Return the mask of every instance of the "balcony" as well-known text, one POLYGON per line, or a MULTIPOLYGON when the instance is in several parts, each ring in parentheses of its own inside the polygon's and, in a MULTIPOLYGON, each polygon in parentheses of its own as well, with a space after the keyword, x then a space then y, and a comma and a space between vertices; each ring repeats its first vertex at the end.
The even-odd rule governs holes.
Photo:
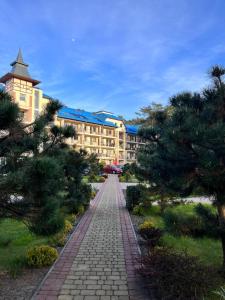
POLYGON ((101 143, 102 148, 103 147, 107 147, 114 148, 115 146, 115 144, 113 143, 109 144, 105 143, 101 143))

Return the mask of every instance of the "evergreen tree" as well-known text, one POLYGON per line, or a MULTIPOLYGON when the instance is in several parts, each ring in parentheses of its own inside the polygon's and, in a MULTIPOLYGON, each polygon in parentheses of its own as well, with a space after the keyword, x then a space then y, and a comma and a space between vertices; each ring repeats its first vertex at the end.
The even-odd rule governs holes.
POLYGON ((185 93, 179 94, 171 98, 169 108, 155 110, 154 114, 149 125, 141 128, 139 134, 148 141, 145 147, 140 150, 138 154, 138 163, 140 171, 144 177, 167 193, 176 193, 183 197, 191 194, 193 190, 200 187, 207 195, 215 197, 215 203, 217 207, 220 224, 220 228, 224 259, 224 268, 225 266, 225 85, 221 77, 225 74, 225 69, 217 66, 212 69, 211 74, 213 78, 213 85, 199 93, 185 93))
POLYGON ((75 133, 73 127, 66 127, 62 128, 55 126, 49 126, 53 122, 55 113, 61 108, 61 104, 57 101, 50 101, 47 105, 43 113, 31 124, 27 125, 23 124, 20 111, 17 104, 13 102, 9 94, 0 90, 0 156, 1 160, 0 169, 0 218, 10 217, 19 219, 25 222, 33 232, 40 234, 51 234, 57 232, 63 225, 63 219, 60 212, 62 198, 59 193, 65 189, 65 178, 64 167, 55 152, 62 151, 69 147, 65 145, 65 138, 74 137, 75 133))

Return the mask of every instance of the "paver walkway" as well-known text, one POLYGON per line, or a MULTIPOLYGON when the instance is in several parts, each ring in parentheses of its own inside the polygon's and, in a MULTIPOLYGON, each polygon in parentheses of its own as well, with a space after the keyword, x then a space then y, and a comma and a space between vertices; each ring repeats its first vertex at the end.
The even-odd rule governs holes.
POLYGON ((136 269, 137 265, 138 247, 129 215, 125 207, 124 197, 116 175, 110 175, 99 191, 90 208, 85 214, 64 250, 60 258, 53 267, 37 292, 32 299, 38 300, 51 299, 68 300, 70 299, 81 300, 145 300, 149 299, 141 285, 140 279, 137 274, 136 269))

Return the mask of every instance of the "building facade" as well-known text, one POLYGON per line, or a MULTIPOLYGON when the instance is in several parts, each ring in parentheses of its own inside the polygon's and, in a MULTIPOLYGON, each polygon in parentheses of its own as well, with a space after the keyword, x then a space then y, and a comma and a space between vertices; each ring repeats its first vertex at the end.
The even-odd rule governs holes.
MULTIPOLYGON (((126 125, 121 118, 107 111, 89 112, 83 110, 71 108, 64 106, 57 114, 55 118, 55 123, 60 126, 64 126, 71 125, 76 129, 77 137, 73 139, 68 139, 67 142, 75 149, 84 149, 89 153, 95 153, 99 159, 107 164, 120 164, 131 163, 136 160, 136 152, 139 147, 145 143, 137 136, 138 126, 126 125)), ((4 86, 5 91, 10 94, 18 105, 23 115, 24 123, 28 124, 34 121, 43 110, 46 105, 52 98, 44 94, 42 90, 36 86, 41 82, 34 79, 30 76, 28 69, 28 64, 24 63, 21 51, 20 49, 16 59, 11 64, 12 68, 10 72, 1 77, 0 81, 4 86)))

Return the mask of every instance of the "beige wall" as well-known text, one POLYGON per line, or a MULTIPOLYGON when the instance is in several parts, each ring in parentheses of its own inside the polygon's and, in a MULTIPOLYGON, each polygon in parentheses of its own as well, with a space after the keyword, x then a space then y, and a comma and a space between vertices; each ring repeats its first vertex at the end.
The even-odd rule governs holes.
MULTIPOLYGON (((81 122, 55 117, 55 124, 62 126, 71 125, 75 127, 77 134, 77 138, 73 139, 68 139, 67 142, 75 149, 84 149, 90 153, 95 153, 101 161, 103 161, 107 164, 111 164, 117 162, 118 164, 122 164, 135 161, 135 152, 128 149, 129 143, 130 143, 123 121, 108 118, 105 120, 114 123, 117 127, 104 126, 100 125, 81 122)), ((24 123, 32 123, 38 115, 42 112, 49 100, 43 97, 43 90, 33 87, 31 82, 26 81, 15 78, 12 78, 6 82, 6 91, 11 94, 16 103, 17 103, 24 114, 24 123)))

